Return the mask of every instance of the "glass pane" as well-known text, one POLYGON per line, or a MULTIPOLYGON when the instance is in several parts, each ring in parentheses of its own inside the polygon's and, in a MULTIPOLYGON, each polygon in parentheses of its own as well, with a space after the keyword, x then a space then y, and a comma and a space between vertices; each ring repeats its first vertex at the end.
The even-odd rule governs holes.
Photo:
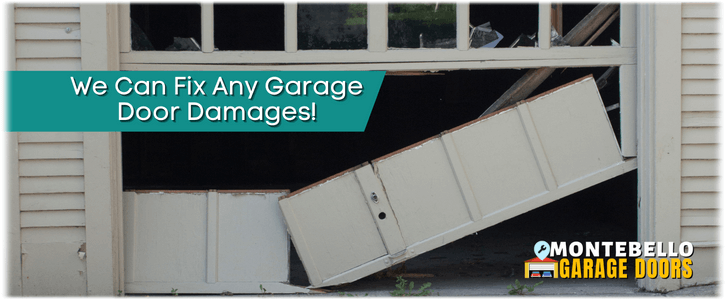
POLYGON ((456 48, 456 4, 438 4, 388 4, 388 48, 456 48))
POLYGON ((539 8, 538 4, 470 4, 470 24, 475 27, 474 34, 470 34, 471 38, 470 47, 475 48, 487 47, 506 48, 512 46, 516 46, 521 47, 526 45, 530 47, 534 45, 533 40, 529 38, 535 35, 538 31, 539 8), (485 32, 476 29, 484 27, 487 22, 491 29, 491 33, 485 32), (498 42, 492 39, 501 37, 498 42))
POLYGON ((197 4, 186 5, 176 4, 172 5, 160 4, 131 4, 131 22, 132 50, 136 50, 197 51, 201 50, 201 7, 197 4))
POLYGON ((298 14, 297 18, 298 26, 298 49, 367 49, 367 4, 298 4, 298 14))
POLYGON ((214 4, 214 39, 215 47, 221 50, 284 50, 284 4, 214 4))

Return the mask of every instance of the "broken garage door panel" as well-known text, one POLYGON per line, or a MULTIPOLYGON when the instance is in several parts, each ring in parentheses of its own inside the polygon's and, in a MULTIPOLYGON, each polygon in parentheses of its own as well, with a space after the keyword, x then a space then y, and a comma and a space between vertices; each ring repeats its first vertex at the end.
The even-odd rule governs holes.
POLYGON ((128 294, 137 293, 167 293, 175 288, 181 294, 259 293, 261 284, 269 293, 304 293, 310 290, 289 284, 289 240, 277 201, 280 196, 287 195, 288 190, 262 190, 140 191, 123 191, 124 235, 124 292, 128 294))
POLYGON ((313 287, 329 286, 353 281, 548 203, 636 168, 635 160, 623 160, 593 78, 589 76, 574 82, 460 126, 442 134, 387 155, 372 162, 343 172, 282 198, 279 203, 290 234, 313 287))

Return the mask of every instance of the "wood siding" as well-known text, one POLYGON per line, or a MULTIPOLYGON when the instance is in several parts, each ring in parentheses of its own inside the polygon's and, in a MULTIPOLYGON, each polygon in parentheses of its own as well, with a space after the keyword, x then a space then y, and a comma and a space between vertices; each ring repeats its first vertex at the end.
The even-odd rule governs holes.
MULTIPOLYGON (((84 137, 80 132, 49 133, 35 132, 19 132, 17 136, 18 149, 17 166, 20 219, 20 235, 22 286, 22 295, 87 295, 86 259, 79 256, 79 251, 85 252, 86 235, 85 228, 85 215, 83 143, 84 137)), ((81 70, 80 6, 76 4, 17 4, 14 11, 15 33, 15 69, 20 71, 31 70, 81 70)))
POLYGON ((694 274, 692 278, 682 280, 682 286, 710 283, 719 280, 716 265, 719 243, 718 234, 719 226, 718 207, 719 189, 718 185, 719 175, 717 150, 720 145, 718 138, 720 117, 721 113, 718 106, 720 81, 718 56, 720 51, 719 46, 720 38, 718 8, 716 4, 686 3, 682 5, 682 67, 681 71, 682 101, 681 125, 682 129, 681 214, 681 240, 692 242, 695 247, 693 262, 694 274))

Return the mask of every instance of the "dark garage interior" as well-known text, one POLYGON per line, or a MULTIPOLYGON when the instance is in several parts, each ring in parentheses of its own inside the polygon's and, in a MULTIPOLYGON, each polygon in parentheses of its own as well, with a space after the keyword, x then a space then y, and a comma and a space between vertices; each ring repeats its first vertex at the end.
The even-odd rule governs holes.
MULTIPOLYGON (((123 174, 124 190, 285 189, 294 191, 344 170, 379 157, 475 119, 528 70, 466 70, 429 72, 404 76, 393 74, 385 77, 365 131, 352 133, 316 133, 128 132, 122 133, 123 174)), ((511 219, 407 261, 406 272, 448 277, 508 277, 521 276, 523 261, 534 257, 532 247, 538 241, 637 241, 637 173, 633 171, 511 219)), ((281 5, 231 5, 215 11, 215 28, 222 28, 219 36, 235 36, 236 43, 224 42, 215 35, 215 47, 221 50, 283 50, 283 22, 281 5), (228 15, 244 11, 247 6, 255 11, 247 16, 253 20, 268 20, 265 28, 236 33, 229 29, 240 25, 228 15)), ((537 31, 538 6, 471 4, 470 23, 475 26, 488 22, 505 37, 496 48, 508 47, 520 33, 531 35, 537 31)), ((132 18, 146 34, 154 48, 134 48, 134 50, 163 50, 173 42, 174 33, 162 32, 174 29, 199 40, 200 29, 193 25, 178 25, 180 18, 160 13, 160 5, 132 4, 132 18)), ((536 95, 587 75, 599 78, 608 67, 557 69, 532 95, 536 95)), ((595 5, 563 5, 563 26, 565 33, 588 13, 595 5)), ((604 105, 608 106, 620 102, 617 67, 605 87, 600 90, 604 105)), ((291 263, 291 284, 308 285, 302 265, 293 249, 291 263)), ((611 45, 610 39, 619 40, 619 28, 617 19, 592 45, 611 45)), ((182 14, 198 15, 198 5, 173 5, 182 14)), ((619 139, 619 109, 608 112, 615 134, 619 139)), ((352 285, 382 280, 390 287, 396 279, 370 276, 352 285)), ((199 20, 181 18, 197 25, 199 20)))

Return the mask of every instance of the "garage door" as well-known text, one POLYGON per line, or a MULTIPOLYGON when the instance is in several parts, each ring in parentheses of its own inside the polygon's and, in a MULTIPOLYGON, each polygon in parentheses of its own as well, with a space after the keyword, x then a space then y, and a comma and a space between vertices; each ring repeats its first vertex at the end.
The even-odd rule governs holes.
POLYGON ((589 76, 521 102, 513 107, 493 113, 355 168, 340 173, 282 198, 279 203, 290 234, 313 287, 329 286, 353 281, 513 217, 634 169, 636 165, 634 158, 624 161, 594 80, 589 76))

